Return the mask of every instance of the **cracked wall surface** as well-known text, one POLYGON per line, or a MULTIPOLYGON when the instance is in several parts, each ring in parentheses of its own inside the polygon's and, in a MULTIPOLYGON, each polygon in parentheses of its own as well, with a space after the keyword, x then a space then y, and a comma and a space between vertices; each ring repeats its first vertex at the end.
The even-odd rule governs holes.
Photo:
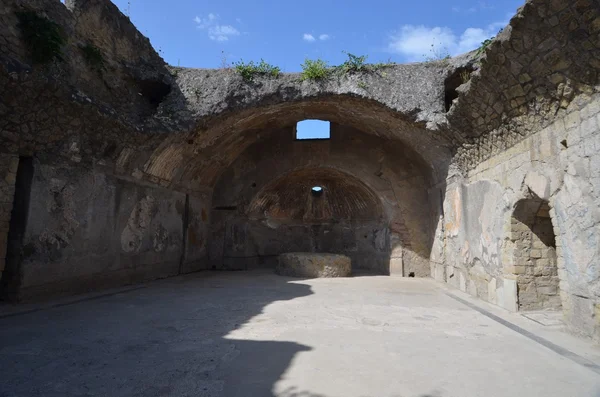
POLYGON ((594 0, 528 0, 485 51, 433 62, 385 66, 376 70, 335 76, 320 82, 303 81, 297 73, 258 77, 249 83, 231 69, 208 70, 167 66, 148 41, 109 0, 8 0, 0 10, 0 185, 0 269, 4 269, 2 294, 24 299, 129 283, 204 269, 248 268, 272 263, 272 258, 293 248, 308 251, 330 250, 351 256, 358 269, 387 274, 430 276, 513 311, 536 305, 523 304, 544 290, 556 309, 558 296, 568 324, 576 332, 600 340, 599 243, 599 134, 600 5, 594 0), (529 232, 513 221, 519 201, 540 200, 546 204, 555 239, 556 267, 539 265, 534 238, 528 249, 524 242, 529 232), (60 58, 43 65, 35 63, 18 25, 17 12, 29 11, 58 24, 66 35, 60 58), (296 122, 309 118, 328 120, 334 126, 331 140, 324 142, 295 142, 292 131, 296 122), (301 186, 319 182, 331 185, 327 198, 317 205, 298 193, 301 186), (522 267, 558 276, 557 295, 550 294, 555 285, 540 285, 522 267), (88 63, 81 48, 92 45, 103 56, 101 68, 88 63), (367 204, 372 211, 352 210, 367 204), (345 191, 352 200, 341 205, 345 191))

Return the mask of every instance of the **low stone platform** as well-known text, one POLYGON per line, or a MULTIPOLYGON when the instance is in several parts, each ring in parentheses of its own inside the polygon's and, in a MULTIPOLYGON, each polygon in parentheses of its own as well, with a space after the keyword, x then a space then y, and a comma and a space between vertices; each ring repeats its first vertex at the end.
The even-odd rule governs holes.
POLYGON ((296 277, 321 278, 348 277, 351 275, 351 259, 343 255, 324 253, 287 253, 279 255, 278 264, 275 271, 277 275, 296 277))

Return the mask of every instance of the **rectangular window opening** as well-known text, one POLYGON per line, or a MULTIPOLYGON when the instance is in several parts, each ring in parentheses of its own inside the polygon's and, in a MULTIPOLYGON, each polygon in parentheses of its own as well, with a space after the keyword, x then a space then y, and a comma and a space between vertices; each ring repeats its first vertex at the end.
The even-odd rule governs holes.
POLYGON ((296 128, 296 140, 326 140, 330 139, 330 121, 316 120, 310 119, 298 122, 296 128))

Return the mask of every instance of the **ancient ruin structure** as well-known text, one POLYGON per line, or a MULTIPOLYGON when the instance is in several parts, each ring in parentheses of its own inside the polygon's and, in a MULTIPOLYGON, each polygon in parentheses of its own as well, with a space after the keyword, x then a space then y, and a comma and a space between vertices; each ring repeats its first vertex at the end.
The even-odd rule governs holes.
POLYGON ((600 340, 600 4, 594 0, 529 0, 488 48, 453 59, 406 65, 389 65, 374 72, 350 73, 319 81, 301 80, 298 75, 260 76, 249 82, 233 70, 186 69, 168 66, 125 16, 109 0, 5 0, 0 10, 0 261, 2 296, 15 300, 39 299, 211 269, 248 269, 276 265, 278 255, 291 252, 336 253, 350 257, 355 271, 404 276, 431 277, 512 311, 548 308, 563 311, 567 324, 576 332, 600 340), (296 123, 309 118, 331 121, 331 139, 302 141, 295 138, 296 123), (41 42, 30 30, 44 31, 47 40, 41 42), (321 195, 311 192, 313 185, 323 188, 321 195))

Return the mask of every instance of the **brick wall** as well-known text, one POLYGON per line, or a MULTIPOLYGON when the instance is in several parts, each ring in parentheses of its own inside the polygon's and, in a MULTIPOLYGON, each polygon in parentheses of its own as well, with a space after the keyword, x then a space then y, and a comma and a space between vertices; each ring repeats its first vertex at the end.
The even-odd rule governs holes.
POLYGON ((518 305, 519 310, 560 309, 561 305, 559 293, 559 282, 557 266, 555 238, 548 205, 539 199, 522 200, 515 209, 511 224, 511 234, 510 241, 513 245, 513 265, 505 267, 505 272, 517 275, 517 283, 518 305))

